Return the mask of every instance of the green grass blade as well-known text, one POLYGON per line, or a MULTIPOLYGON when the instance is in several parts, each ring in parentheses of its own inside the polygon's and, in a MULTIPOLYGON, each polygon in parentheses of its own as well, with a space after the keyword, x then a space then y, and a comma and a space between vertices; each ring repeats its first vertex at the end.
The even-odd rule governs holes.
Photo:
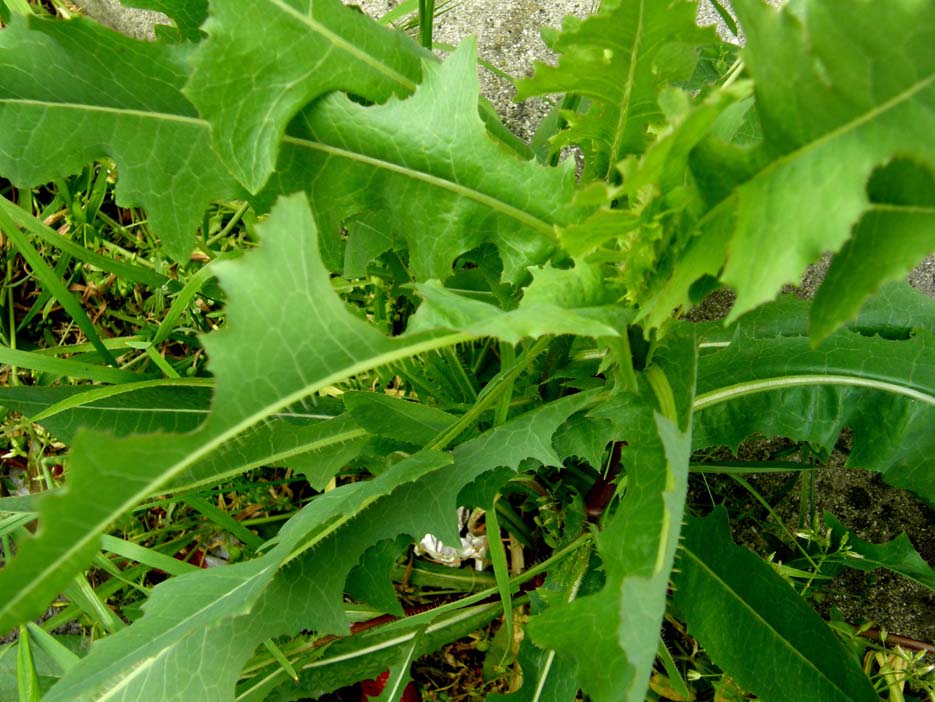
POLYGON ((489 509, 486 510, 486 516, 489 554, 493 565, 497 588, 499 594, 503 612, 503 625, 507 632, 506 639, 509 643, 504 651, 503 657, 499 663, 499 667, 505 667, 508 658, 512 653, 512 643, 514 639, 514 629, 512 596, 508 566, 497 514, 497 498, 495 498, 489 509))
POLYGON ((46 357, 37 353, 0 347, 0 364, 5 364, 65 377, 86 379, 106 383, 133 383, 148 375, 123 370, 63 359, 46 357))
POLYGON ((175 576, 194 571, 199 570, 197 566, 179 560, 132 542, 109 535, 101 535, 101 548, 106 551, 154 569, 158 569, 175 576))
POLYGON ((68 313, 107 363, 116 367, 116 361, 108 349, 102 344, 97 331, 78 301, 52 269, 32 246, 3 208, 0 208, 0 230, 4 230, 41 283, 56 299, 68 313))
POLYGON ((59 668, 62 672, 66 672, 80 660, 79 656, 53 636, 34 623, 30 622, 26 626, 30 637, 37 648, 43 651, 59 668))
POLYGON ((19 642, 17 648, 17 666, 16 670, 18 697, 19 702, 39 702, 40 698, 39 678, 34 665, 28 631, 25 625, 21 625, 19 629, 19 642))
POLYGON ((156 288, 165 287, 170 290, 180 289, 179 283, 143 266, 137 266, 108 258, 75 243, 51 229, 25 211, 4 198, 0 198, 0 207, 15 223, 39 238, 45 243, 87 264, 116 275, 125 280, 137 282, 156 288))
POLYGON ((74 576, 71 582, 64 589, 64 594, 97 624, 109 634, 116 633, 127 626, 106 604, 101 596, 90 584, 84 574, 79 573, 74 576))
POLYGON ((255 552, 264 544, 265 540, 254 533, 227 513, 199 497, 191 496, 184 498, 185 503, 205 517, 237 538, 255 552))
MULTIPOLYGON (((181 316, 189 306, 204 284, 214 276, 212 263, 204 266, 193 276, 187 282, 174 299, 168 311, 163 318, 152 340, 151 345, 156 346, 162 343, 174 329, 177 322, 181 316)), ((214 261, 219 261, 229 257, 219 257, 214 261)))

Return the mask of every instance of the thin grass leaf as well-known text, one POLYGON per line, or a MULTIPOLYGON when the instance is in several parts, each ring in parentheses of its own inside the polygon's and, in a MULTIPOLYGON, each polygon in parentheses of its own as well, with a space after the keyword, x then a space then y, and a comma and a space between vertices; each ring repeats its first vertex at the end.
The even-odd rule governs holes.
POLYGON ((59 668, 62 672, 66 672, 80 660, 79 656, 53 636, 34 623, 30 622, 26 626, 30 638, 38 649, 44 652, 59 668))
POLYGON ((46 244, 58 249, 78 260, 99 269, 116 275, 123 279, 144 284, 154 288, 162 288, 171 291, 181 288, 178 281, 166 277, 146 267, 113 260, 79 245, 48 227, 24 210, 4 198, 0 198, 0 209, 18 225, 40 239, 46 244))
POLYGON ((154 569, 158 569, 175 576, 199 570, 197 566, 163 554, 135 543, 106 534, 101 536, 101 549, 106 551, 154 569))
POLYGON ((91 322, 83 308, 73 294, 69 291, 61 280, 30 243, 3 208, 0 208, 0 227, 26 261, 44 288, 48 290, 62 306, 94 346, 104 361, 113 366, 118 365, 110 351, 103 345, 95 327, 91 322))
POLYGON ((107 383, 134 383, 153 375, 144 374, 75 361, 49 357, 33 352, 0 347, 0 364, 4 364, 51 374, 55 376, 84 379, 107 383))
POLYGON ((28 631, 25 625, 21 625, 19 629, 19 639, 17 647, 17 666, 16 670, 18 697, 19 702, 39 702, 40 698, 39 679, 33 661, 28 631))

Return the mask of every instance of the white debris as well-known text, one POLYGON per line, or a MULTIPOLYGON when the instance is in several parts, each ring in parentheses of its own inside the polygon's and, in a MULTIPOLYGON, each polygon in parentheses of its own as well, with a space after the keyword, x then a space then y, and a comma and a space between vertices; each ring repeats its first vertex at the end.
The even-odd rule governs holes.
POLYGON ((477 571, 484 570, 487 563, 488 543, 484 525, 478 526, 478 522, 485 512, 479 509, 472 510, 462 507, 458 509, 458 529, 460 536, 460 547, 446 545, 437 537, 431 534, 426 534, 419 543, 415 545, 415 555, 423 555, 436 562, 452 567, 459 567, 464 560, 474 559, 474 566, 477 571))

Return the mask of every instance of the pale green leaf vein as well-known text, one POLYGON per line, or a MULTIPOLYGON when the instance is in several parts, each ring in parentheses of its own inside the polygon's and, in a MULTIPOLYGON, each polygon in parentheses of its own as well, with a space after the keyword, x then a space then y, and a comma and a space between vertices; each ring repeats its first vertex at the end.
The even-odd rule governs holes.
POLYGON ((696 397, 693 407, 696 412, 717 404, 733 400, 751 394, 802 386, 825 385, 838 385, 862 387, 901 395, 930 405, 935 406, 935 396, 900 384, 869 378, 830 374, 814 374, 776 377, 740 383, 701 394, 696 397))
MULTIPOLYGON (((121 503, 113 509, 107 511, 106 517, 95 523, 85 525, 84 533, 72 542, 56 561, 50 562, 33 576, 36 582, 40 582, 55 573, 59 562, 73 558, 92 542, 108 527, 113 516, 125 513, 199 461, 235 438, 244 431, 258 424, 278 412, 309 397, 322 388, 345 379, 417 354, 470 340, 472 335, 461 333, 452 333, 403 346, 340 369, 313 383, 257 410, 237 423, 212 437, 165 470, 158 479, 137 490, 126 493, 121 503)), ((10 611, 31 594, 31 589, 22 589, 5 604, 4 609, 10 611)))
POLYGON ((394 163, 355 152, 297 137, 287 136, 284 141, 300 147, 320 151, 329 155, 362 163, 380 169, 400 174, 405 176, 451 192, 461 197, 475 201, 547 235, 552 239, 556 239, 555 226, 497 198, 447 179, 394 163))
POLYGON ((310 16, 303 14, 280 0, 269 0, 272 5, 282 12, 294 18, 305 25, 313 32, 325 38, 328 42, 402 86, 411 92, 415 90, 416 84, 403 75, 363 51, 340 35, 333 32, 310 16))
POLYGON ((683 547, 682 551, 684 555, 691 559, 699 569, 703 571, 733 597, 733 600, 772 633, 780 641, 782 646, 792 652, 792 657, 802 661, 820 677, 828 681, 831 685, 842 693, 842 698, 846 699, 850 696, 833 680, 819 668, 815 665, 813 661, 806 657, 789 641, 779 632, 755 609, 726 582, 701 559, 688 548, 683 547))

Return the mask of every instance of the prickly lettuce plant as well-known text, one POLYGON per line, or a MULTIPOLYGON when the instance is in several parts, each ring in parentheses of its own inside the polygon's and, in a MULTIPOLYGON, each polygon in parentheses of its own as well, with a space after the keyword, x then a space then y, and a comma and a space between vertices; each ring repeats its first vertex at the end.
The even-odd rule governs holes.
MULTIPOLYGON (((505 700, 573 699, 580 688, 595 701, 644 700, 657 659, 674 682, 679 672, 659 635, 665 614, 684 623, 720 668, 760 699, 878 700, 855 655, 769 565, 732 541, 723 509, 701 516, 685 510, 693 450, 736 445, 752 434, 783 436, 828 452, 846 427, 854 432, 849 462, 935 503, 935 313, 929 300, 895 281, 935 246, 935 1, 800 0, 779 11, 756 0, 734 0, 747 45, 740 52, 695 25, 695 2, 618 0, 544 35, 560 59, 518 84, 519 97, 566 94, 530 148, 510 137, 479 98, 475 49, 469 39, 444 59, 335 0, 152 2, 177 22, 154 43, 133 41, 84 19, 63 21, 13 14, 0 34, 0 174, 21 189, 61 180, 98 159, 113 169, 119 204, 143 208, 167 258, 187 262, 210 203, 237 198, 260 217, 253 251, 211 263, 184 288, 161 273, 95 256, 81 259, 188 303, 213 276, 226 302, 222 328, 199 338, 209 364, 187 378, 157 363, 155 372, 122 368, 129 353, 157 353, 174 321, 133 345, 107 344, 35 248, 38 242, 82 254, 11 201, 0 202, 0 228, 95 344, 82 358, 56 359, 28 349, 0 349, 0 362, 63 379, 51 387, 6 387, 0 402, 39 423, 71 447, 64 482, 36 499, 2 498, 10 519, 37 513, 35 535, 17 529, 0 574, 0 631, 34 619, 99 556, 110 525, 154 497, 185 499, 263 466, 289 467, 320 493, 238 563, 175 575, 151 590, 142 616, 62 664, 63 672, 42 700, 289 700, 311 698, 389 670, 385 698, 399 699, 413 660, 501 616, 509 644, 502 660, 522 668, 522 686, 505 700), (418 613, 400 605, 390 574, 410 543, 430 533, 457 544, 457 506, 485 508, 495 580, 487 588, 418 613), (508 568, 497 519, 517 517, 506 504, 525 490, 562 510, 541 513, 526 547, 535 562, 508 568), (684 323, 679 315, 721 286, 737 292, 727 325, 684 323), (825 251, 834 256, 814 303, 775 297, 825 251), (350 597, 373 608, 368 627, 352 626, 350 597), (580 148, 584 170, 557 155, 567 145, 580 148)), ((893 555, 900 544, 873 557, 932 586, 926 565, 893 555)))

